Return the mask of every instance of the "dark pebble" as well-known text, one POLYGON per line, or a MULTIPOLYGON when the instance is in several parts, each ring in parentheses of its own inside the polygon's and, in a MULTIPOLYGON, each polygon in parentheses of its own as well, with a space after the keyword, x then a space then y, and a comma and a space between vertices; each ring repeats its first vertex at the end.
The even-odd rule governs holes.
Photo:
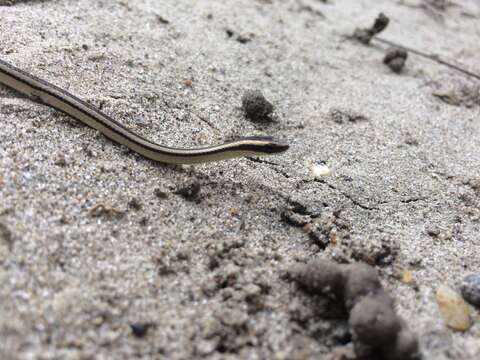
POLYGON ((405 64, 408 54, 405 50, 399 49, 394 48, 394 49, 389 50, 386 54, 383 60, 384 64, 386 64, 390 69, 396 73, 400 73, 402 70, 405 64))
POLYGON ((268 120, 269 115, 273 112, 273 106, 264 96, 260 90, 247 90, 244 94, 242 98, 242 107, 247 117, 248 118, 254 121, 268 120))
POLYGON ((62 167, 64 167, 68 164, 67 163, 65 156, 62 154, 60 155, 59 155, 55 161, 55 165, 62 167))
POLYGON ((344 109, 335 108, 331 108, 329 112, 329 115, 332 120, 337 123, 340 124, 347 122, 355 123, 358 122, 363 121, 367 121, 368 119, 367 117, 359 113, 350 110, 344 109))
POLYGON ((13 235, 9 228, 4 224, 0 222, 0 241, 4 241, 10 249, 12 248, 13 244, 13 235))
POLYGON ((313 244, 317 245, 322 250, 326 248, 330 243, 330 233, 331 229, 322 227, 320 224, 314 224, 314 225, 307 228, 307 232, 309 237, 313 244))
POLYGON ((160 188, 155 188, 154 190, 154 194, 157 198, 162 199, 166 199, 168 196, 167 192, 160 188))
POLYGON ((196 199, 200 192, 201 187, 200 183, 196 180, 191 180, 181 185, 175 190, 175 194, 181 195, 184 198, 188 200, 192 200, 196 199))
POLYGON ((373 34, 377 34, 385 30, 388 25, 390 20, 389 19, 385 14, 381 13, 380 13, 375 20, 373 27, 372 26, 371 31, 373 34))
POLYGON ((480 273, 474 273, 476 274, 471 274, 465 277, 462 282, 461 287, 461 293, 464 299, 471 304, 477 307, 480 307, 480 273))
POLYGON ((132 333, 135 337, 140 338, 144 337, 148 332, 148 330, 155 324, 151 323, 131 323, 130 326, 132 333))
POLYGON ((291 210, 284 210, 281 214, 281 219, 286 223, 293 226, 298 227, 302 227, 306 225, 309 221, 309 219, 307 216, 301 215, 291 210))
POLYGON ((389 18, 381 12, 375 20, 374 24, 369 28, 357 28, 353 34, 353 38, 363 43, 368 45, 373 37, 384 30, 388 26, 389 22, 389 18))
POLYGON ((129 207, 137 211, 142 209, 142 204, 138 198, 134 197, 132 198, 131 198, 128 204, 129 207))

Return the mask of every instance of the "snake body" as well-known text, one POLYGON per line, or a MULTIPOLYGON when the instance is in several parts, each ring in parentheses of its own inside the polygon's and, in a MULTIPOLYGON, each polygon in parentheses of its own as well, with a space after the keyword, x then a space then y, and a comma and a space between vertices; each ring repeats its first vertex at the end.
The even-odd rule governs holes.
POLYGON ((67 91, 24 71, 0 59, 0 83, 5 85, 27 96, 32 100, 51 107, 68 115, 97 130, 116 143, 122 144, 149 159, 163 163, 180 164, 186 164, 203 163, 228 159, 245 156, 259 156, 280 153, 286 151, 289 146, 279 142, 270 137, 246 137, 223 144, 193 149, 175 148, 165 146, 151 141, 136 133, 104 113, 99 109, 73 95, 67 91))

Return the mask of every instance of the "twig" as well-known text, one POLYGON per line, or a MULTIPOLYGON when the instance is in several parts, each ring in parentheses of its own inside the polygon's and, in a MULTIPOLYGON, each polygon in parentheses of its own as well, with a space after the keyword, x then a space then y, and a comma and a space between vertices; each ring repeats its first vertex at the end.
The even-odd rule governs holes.
POLYGON ((389 45, 398 48, 402 49, 420 56, 434 61, 461 72, 466 75, 480 80, 480 75, 472 72, 453 64, 441 59, 435 54, 430 54, 401 45, 395 43, 395 42, 375 36, 374 39, 378 41, 389 45))

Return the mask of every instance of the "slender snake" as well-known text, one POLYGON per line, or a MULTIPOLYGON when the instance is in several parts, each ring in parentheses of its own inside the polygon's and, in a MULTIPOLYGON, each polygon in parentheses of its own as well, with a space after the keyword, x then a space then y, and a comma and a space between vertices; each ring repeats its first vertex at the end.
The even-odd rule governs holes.
POLYGON ((228 159, 245 156, 259 156, 280 153, 286 151, 290 146, 279 142, 270 137, 246 137, 224 144, 192 149, 174 148, 161 145, 151 141, 132 131, 97 108, 66 91, 50 83, 0 60, 0 83, 28 96, 33 101, 49 106, 70 116, 99 131, 114 142, 121 144, 149 159, 163 163, 180 164, 186 164, 203 163, 228 159))

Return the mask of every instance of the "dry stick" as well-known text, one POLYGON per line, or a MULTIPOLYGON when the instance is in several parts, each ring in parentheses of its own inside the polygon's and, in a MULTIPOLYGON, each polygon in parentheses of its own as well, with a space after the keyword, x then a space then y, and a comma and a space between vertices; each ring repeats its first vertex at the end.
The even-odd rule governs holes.
POLYGON ((376 36, 373 38, 378 41, 407 51, 429 59, 454 69, 465 74, 465 75, 470 76, 479 80, 480 80, 480 75, 476 74, 465 69, 455 65, 447 62, 439 58, 437 55, 425 53, 421 51, 417 50, 401 45, 395 43, 391 41, 376 36))

